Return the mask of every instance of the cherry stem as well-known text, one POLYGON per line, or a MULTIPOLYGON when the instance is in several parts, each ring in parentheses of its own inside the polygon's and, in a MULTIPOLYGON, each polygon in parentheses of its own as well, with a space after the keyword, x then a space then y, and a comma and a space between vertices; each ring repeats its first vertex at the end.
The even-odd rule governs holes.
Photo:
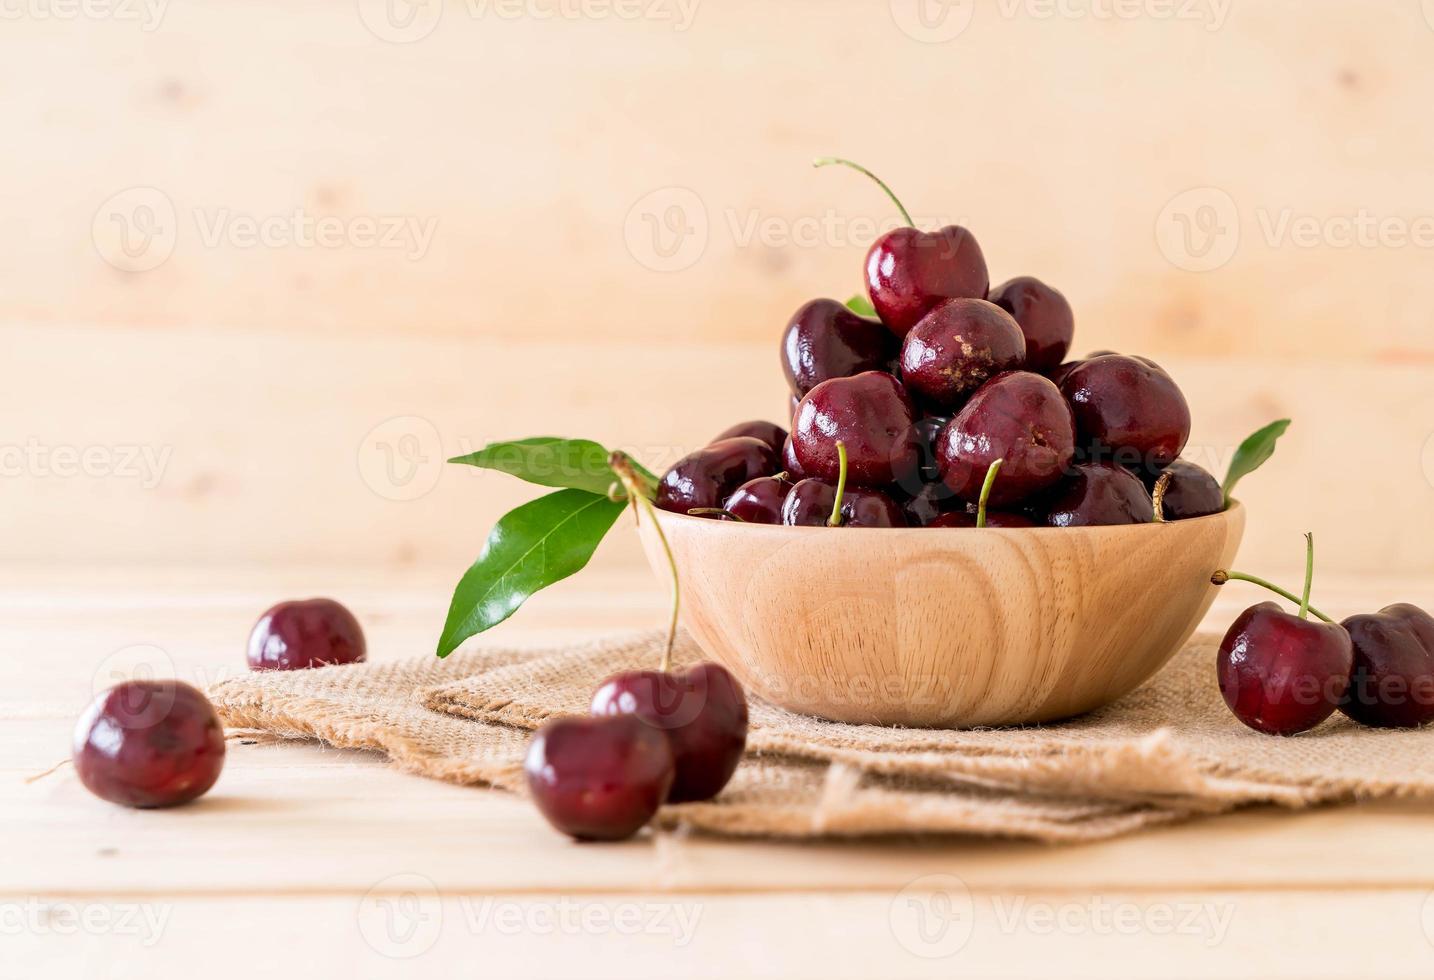
POLYGON ((908 226, 915 227, 915 223, 908 211, 887 184, 866 168, 847 159, 832 157, 815 159, 813 165, 818 168, 833 165, 840 165, 845 166, 865 175, 873 181, 887 194, 901 214, 908 226))
POLYGON ((744 519, 729 510, 722 508, 694 508, 687 511, 688 516, 723 516, 737 522, 745 523, 744 519))
POLYGON ((671 612, 665 648, 659 669, 663 674, 671 670, 672 657, 679 617, 680 593, 678 568, 669 543, 651 501, 641 491, 641 482, 628 457, 620 451, 614 451, 609 458, 609 464, 627 489, 634 511, 634 517, 638 520, 639 506, 646 510, 655 530, 665 555, 671 575, 671 612))
POLYGON ((1306 571, 1303 591, 1300 606, 1300 619, 1308 619, 1310 611, 1310 598, 1314 566, 1314 544, 1312 531, 1306 534, 1307 546, 1306 571))
POLYGON ((1153 522, 1158 523, 1166 523, 1163 507, 1165 496, 1173 475, 1170 471, 1164 471, 1157 480, 1152 491, 1153 511, 1153 522))
POLYGON ((979 498, 976 519, 976 528, 981 529, 987 527, 987 514, 989 498, 997 476, 1004 463, 1004 459, 1000 458, 991 463, 988 469, 979 498))
MULTIPOLYGON (((1252 575, 1228 570, 1216 571, 1211 578, 1211 583, 1218 586, 1223 585, 1230 581, 1241 581, 1251 583, 1262 587, 1290 601, 1298 604, 1302 603, 1301 597, 1266 580, 1252 575)), ((1334 620, 1310 604, 1307 611, 1326 623, 1335 624, 1334 620)))
POLYGON ((848 472, 848 460, 844 441, 836 441, 836 448, 838 456, 839 470, 838 480, 831 515, 827 523, 827 527, 840 527, 842 523, 841 507, 843 502, 848 472))

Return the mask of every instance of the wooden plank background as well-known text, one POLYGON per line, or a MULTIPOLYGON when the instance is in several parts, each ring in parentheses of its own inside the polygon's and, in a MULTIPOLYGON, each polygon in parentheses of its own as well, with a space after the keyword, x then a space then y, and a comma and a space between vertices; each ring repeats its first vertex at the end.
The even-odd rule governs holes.
MULTIPOLYGON (((1242 564, 1271 572, 1299 564, 1301 530, 1318 530, 1326 569, 1426 573, 1434 499, 1434 133, 1424 124, 1434 83, 1434 5, 1413 0, 1144 4, 984 0, 918 9, 906 0, 700 0, 696 4, 480 3, 417 7, 406 29, 367 2, 247 3, 193 0, 68 18, 21 9, 0 31, 0 109, 8 152, 0 156, 0 313, 7 425, 0 441, 0 541, 12 562, 427 564, 456 571, 473 558, 492 520, 529 491, 499 477, 443 469, 441 456, 493 438, 555 432, 623 443, 658 465, 738 419, 783 411, 774 344, 788 313, 808 297, 854 292, 866 244, 893 213, 878 191, 850 172, 810 170, 810 157, 839 151, 878 169, 925 222, 963 220, 978 232, 996 276, 1036 273, 1065 290, 1077 308, 1079 345, 1149 352, 1175 371, 1196 410, 1195 452, 1218 466, 1250 428, 1284 413, 1297 422, 1274 464, 1246 485, 1253 518, 1242 564)), ((638 562, 636 547, 623 540, 605 561, 638 562)))

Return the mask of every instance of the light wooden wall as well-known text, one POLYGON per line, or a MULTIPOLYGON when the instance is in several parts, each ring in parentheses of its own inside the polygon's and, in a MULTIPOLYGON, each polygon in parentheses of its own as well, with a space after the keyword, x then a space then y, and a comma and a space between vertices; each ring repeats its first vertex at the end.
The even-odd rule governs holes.
POLYGON ((879 192, 852 173, 808 168, 813 155, 842 152, 879 170, 927 222, 960 220, 977 231, 996 277, 1032 272, 1061 287, 1077 306, 1079 346, 1147 351, 1175 370, 1197 411, 1196 443, 1221 458, 1253 426, 1285 412, 1297 421, 1277 460, 1244 493, 1254 510, 1245 565, 1296 565, 1302 529, 1316 528, 1331 567, 1429 571, 1434 506, 1434 152, 1434 4, 1410 0, 1204 3, 1146 4, 1132 20, 1096 17, 1111 4, 1072 0, 1047 19, 1043 0, 967 0, 942 27, 920 29, 913 0, 699 0, 687 30, 666 19, 621 20, 589 0, 580 19, 499 16, 497 0, 447 4, 428 35, 400 45, 369 0, 281 3, 173 0, 159 21, 40 18, 34 3, 0 25, 0 216, 0 325, 6 374, 3 446, 33 446, 41 459, 0 480, 0 538, 9 561, 466 563, 494 518, 528 491, 500 477, 442 470, 438 456, 492 438, 548 432, 609 438, 660 462, 737 419, 781 411, 775 334, 805 298, 854 292, 873 229, 893 216, 879 192), (232 232, 296 212, 358 228, 395 217, 433 231, 425 249, 205 239, 219 222, 232 232), (113 473, 130 445, 170 454, 158 485, 113 473), (418 483, 384 486, 381 444, 428 458, 418 483), (134 257, 121 254, 119 230, 151 216, 158 235, 134 257), (55 451, 92 449, 90 475, 56 476, 55 451), (669 258, 652 246, 652 221, 688 230, 669 258), (1347 218, 1374 222, 1370 240, 1345 242, 1347 218))

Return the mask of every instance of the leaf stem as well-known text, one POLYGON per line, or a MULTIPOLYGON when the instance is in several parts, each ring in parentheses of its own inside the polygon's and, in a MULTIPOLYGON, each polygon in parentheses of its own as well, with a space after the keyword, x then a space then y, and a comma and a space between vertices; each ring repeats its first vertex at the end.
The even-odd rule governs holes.
POLYGON ((844 442, 839 440, 836 444, 839 467, 839 473, 832 511, 827 523, 827 527, 840 527, 842 523, 841 508, 843 501, 848 473, 848 459, 844 442))
POLYGON ((627 488, 637 514, 638 500, 652 523, 665 555, 671 575, 671 611, 664 653, 659 668, 663 673, 670 672, 680 609, 680 589, 677 565, 669 543, 651 501, 641 490, 641 483, 626 454, 615 450, 610 456, 609 464, 627 488))
POLYGON ((981 529, 987 527, 988 502, 997 477, 1004 463, 1004 459, 1000 458, 991 463, 988 469, 979 498, 976 519, 976 528, 981 529))
MULTIPOLYGON (((1251 583, 1262 587, 1290 601, 1298 604, 1302 602, 1301 597, 1266 580, 1252 575, 1228 570, 1216 571, 1211 578, 1211 583, 1218 586, 1223 585, 1230 581, 1241 581, 1251 583)), ((1312 605, 1307 610, 1317 618, 1327 623, 1334 624, 1334 620, 1312 605)))
POLYGON ((1314 565, 1314 544, 1312 531, 1306 533, 1307 546, 1306 569, 1304 588, 1301 599, 1299 615, 1301 619, 1308 619, 1310 611, 1310 598, 1314 565))
POLYGON ((896 206, 908 226, 915 227, 915 223, 908 211, 887 184, 866 168, 847 159, 834 157, 817 158, 813 163, 815 167, 819 168, 831 165, 840 165, 845 166, 865 175, 872 180, 883 190, 896 206))
POLYGON ((1161 473, 1152 490, 1153 514, 1153 523, 1167 523, 1164 514, 1164 499, 1173 475, 1169 470, 1161 473))

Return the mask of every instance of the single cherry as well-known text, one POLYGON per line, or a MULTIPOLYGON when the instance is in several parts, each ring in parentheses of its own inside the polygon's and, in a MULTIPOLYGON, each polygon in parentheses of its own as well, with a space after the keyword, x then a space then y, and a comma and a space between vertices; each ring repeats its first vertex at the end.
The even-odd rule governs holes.
POLYGON ((893 375, 872 371, 848 378, 833 379, 816 386, 803 398, 794 421, 793 448, 800 471, 806 476, 834 483, 838 478, 837 441, 845 443, 852 483, 873 487, 911 480, 919 465, 919 450, 914 428, 914 408, 903 386, 893 375))
POLYGON ((1059 391, 1048 379, 1030 372, 1014 371, 995 377, 974 394, 937 439, 937 454, 944 482, 963 499, 976 503, 992 462, 1004 460, 1000 481, 992 492, 991 504, 998 506, 1018 502, 1058 483, 1072 462, 1075 449, 1075 430, 1070 408, 1059 391))
POLYGON ((993 304, 981 299, 953 299, 942 302, 916 324, 906 336, 901 350, 901 374, 903 382, 924 404, 943 410, 954 410, 989 379, 1001 373, 1021 368, 1026 359, 1025 341, 1020 327, 1010 314, 993 304))
POLYGON ((744 484, 729 496, 723 506, 726 513, 748 523, 767 524, 780 524, 782 505, 793 484, 786 476, 780 474, 776 476, 759 477, 744 484))
POLYGON ((777 452, 765 441, 750 437, 734 437, 717 441, 682 458, 665 473, 660 482, 656 498, 657 507, 684 515, 694 509, 718 509, 737 487, 759 476, 768 475, 778 471, 777 452))
POLYGON ((668 736, 632 714, 597 718, 562 718, 547 722, 532 737, 524 764, 528 786, 540 811, 555 828, 579 840, 615 841, 632 836, 652 818, 668 795, 674 780, 675 762, 668 736))
POLYGON ((1159 513, 1162 520, 1181 520, 1221 513, 1225 508, 1224 493, 1218 480, 1202 467, 1183 459, 1178 459, 1158 473, 1146 473, 1146 484, 1153 497, 1160 495, 1159 513))
POLYGON ((794 314, 783 334, 781 345, 783 366, 791 390, 798 396, 804 395, 818 384, 834 378, 847 377, 873 370, 894 373, 901 342, 879 321, 860 316, 835 300, 819 299, 807 303, 794 314))
POLYGON ((1349 691, 1340 708, 1347 716, 1364 725, 1393 728, 1417 727, 1434 721, 1434 618, 1418 607, 1408 604, 1395 604, 1383 608, 1379 613, 1358 615, 1345 619, 1342 624, 1351 637, 1354 658, 1349 691))
POLYGON ((1014 278, 992 289, 989 300, 1010 314, 1020 326, 1025 338, 1027 370, 1043 374, 1056 370, 1069 351, 1074 335, 1074 317, 1070 304, 1061 292, 1033 277, 1024 276, 1014 278))
POLYGON ((1219 687, 1228 706, 1241 722, 1261 733, 1286 736, 1310 730, 1330 716, 1345 696, 1355 658, 1349 632, 1337 623, 1311 621, 1309 599, 1313 568, 1313 538, 1309 540, 1305 587, 1298 616, 1285 612, 1275 602, 1265 602, 1247 609, 1235 621, 1219 646, 1217 669, 1219 687))
POLYGON ((96 697, 79 719, 74 734, 72 760, 82 784, 94 795, 113 803, 140 808, 168 807, 189 802, 206 793, 216 783, 223 766, 226 748, 222 726, 212 705, 198 689, 175 680, 134 680, 117 685, 96 697))
POLYGON ((886 184, 866 169, 849 161, 831 158, 816 161, 817 166, 840 164, 854 169, 875 181, 895 204, 907 225, 881 236, 871 247, 866 260, 866 280, 871 301, 883 323, 899 337, 903 337, 928 313, 944 300, 954 298, 986 299, 989 286, 989 277, 985 258, 974 236, 965 228, 952 225, 930 233, 917 230, 910 215, 886 184))
POLYGON ((1168 374, 1148 360, 1120 355, 1103 355, 1086 360, 1065 375, 1060 388, 1072 406, 1078 432, 1078 444, 1092 461, 1110 461, 1145 470, 1160 470, 1178 458, 1190 435, 1191 415, 1185 397, 1168 374))
POLYGON ((741 685, 725 668, 709 660, 682 671, 628 671, 606 679, 594 694, 590 711, 597 716, 633 715, 667 737, 674 757, 675 777, 665 800, 676 803, 713 799, 726 786, 742 757, 748 728, 748 707, 741 685))
POLYGON ((247 651, 249 667, 253 670, 292 670, 364 662, 366 658, 366 641, 358 621, 346 607, 331 598, 314 599, 282 602, 265 611, 251 631, 247 651))
POLYGON ((716 443, 729 438, 755 438, 767 444, 774 453, 780 453, 788 434, 787 430, 771 422, 753 420, 733 425, 718 435, 712 442, 716 443))
POLYGON ((1139 478, 1123 467, 1107 463, 1087 463, 1075 465, 1069 478, 1057 488, 1046 507, 1045 520, 1048 526, 1059 527, 1100 526, 1150 523, 1154 518, 1152 498, 1139 478))

